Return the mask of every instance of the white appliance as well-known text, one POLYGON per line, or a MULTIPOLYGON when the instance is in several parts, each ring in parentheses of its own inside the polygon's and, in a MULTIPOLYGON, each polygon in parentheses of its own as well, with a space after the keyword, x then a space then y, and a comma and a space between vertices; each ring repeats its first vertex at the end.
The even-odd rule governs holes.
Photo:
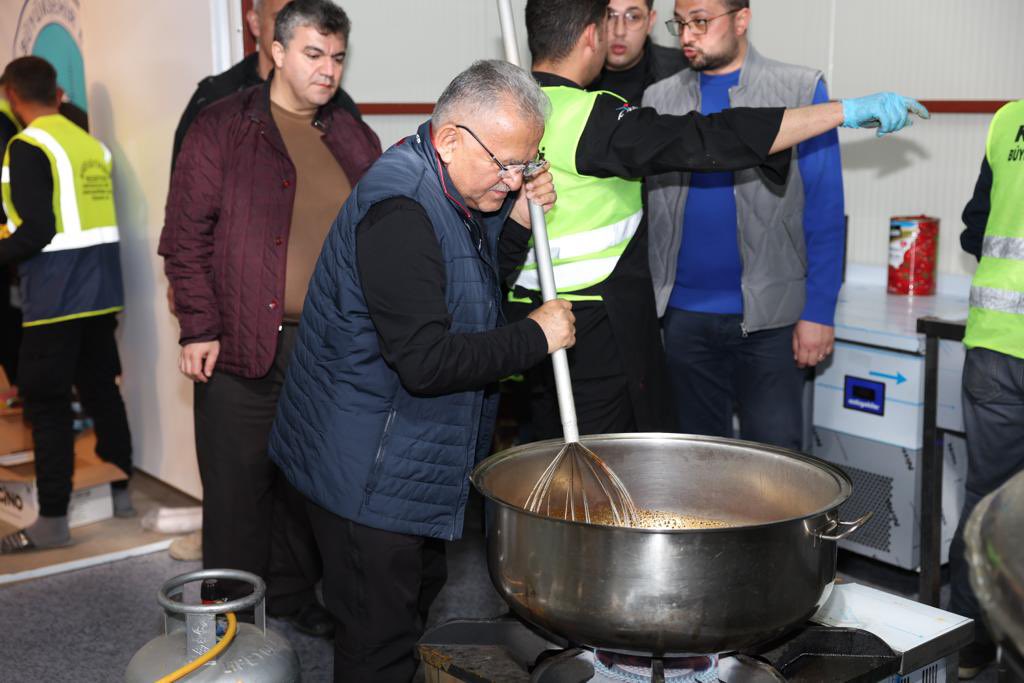
MULTIPOLYGON (((958 277, 940 281, 939 294, 926 297, 890 296, 875 272, 853 267, 841 293, 836 314, 836 342, 834 355, 818 369, 814 385, 812 453, 843 468, 854 481, 854 493, 843 509, 844 517, 874 511, 873 520, 841 542, 840 546, 906 569, 919 570, 919 498, 924 407, 925 337, 916 332, 917 318, 930 315, 957 321, 966 317, 969 281, 958 277)), ((963 500, 966 460, 960 392, 964 350, 959 342, 939 342, 939 382, 936 415, 939 428, 944 435, 942 561, 947 562, 949 544, 956 529, 963 500)))

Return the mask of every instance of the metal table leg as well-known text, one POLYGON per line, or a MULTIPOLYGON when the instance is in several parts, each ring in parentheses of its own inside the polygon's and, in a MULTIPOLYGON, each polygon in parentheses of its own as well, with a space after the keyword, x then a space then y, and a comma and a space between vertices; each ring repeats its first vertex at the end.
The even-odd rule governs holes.
POLYGON ((920 511, 920 565, 919 602, 939 607, 941 580, 941 533, 943 465, 942 438, 937 426, 938 360, 939 338, 928 334, 926 341, 924 401, 920 511))

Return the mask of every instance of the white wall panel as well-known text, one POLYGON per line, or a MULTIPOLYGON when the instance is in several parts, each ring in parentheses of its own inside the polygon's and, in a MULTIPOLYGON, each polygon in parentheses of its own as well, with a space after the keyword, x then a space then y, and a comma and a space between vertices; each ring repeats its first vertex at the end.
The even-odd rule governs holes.
POLYGON ((202 495, 195 458, 192 413, 192 385, 177 370, 179 328, 166 303, 162 260, 156 253, 168 185, 173 134, 179 118, 198 81, 216 70, 215 55, 223 55, 223 36, 230 34, 230 12, 214 11, 213 4, 226 4, 231 0, 189 0, 172 3, 142 3, 131 0, 90 0, 82 3, 83 43, 92 130, 113 151, 117 205, 126 296, 120 343, 123 370, 122 387, 133 435, 134 457, 137 467, 195 496, 202 495))
POLYGON ((840 130, 847 212, 849 216, 848 261, 881 265, 887 262, 889 218, 894 215, 926 213, 940 218, 938 269, 942 272, 956 274, 973 273, 975 260, 960 249, 959 234, 962 229, 960 214, 972 193, 984 151, 988 117, 973 115, 941 115, 893 135, 879 139, 869 132, 840 130))
POLYGON ((1019 37, 1024 22, 1024 3, 1020 0, 975 0, 969 3, 959 0, 838 0, 835 53, 836 66, 835 83, 837 95, 848 96, 880 90, 895 90, 922 99, 1016 99, 1024 94, 1024 42, 1019 37))

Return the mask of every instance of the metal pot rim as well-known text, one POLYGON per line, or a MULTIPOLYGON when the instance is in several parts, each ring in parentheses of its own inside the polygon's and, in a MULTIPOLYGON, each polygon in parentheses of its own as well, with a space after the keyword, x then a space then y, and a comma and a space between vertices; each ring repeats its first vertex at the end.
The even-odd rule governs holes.
POLYGON ((589 435, 582 435, 579 441, 585 445, 588 441, 599 439, 603 441, 663 439, 701 443, 716 443, 750 447, 795 459, 817 467, 833 476, 839 487, 839 492, 833 501, 816 511, 788 518, 784 518, 756 524, 713 528, 671 529, 635 528, 567 520, 535 513, 496 497, 482 485, 482 480, 488 471, 500 463, 543 445, 557 445, 565 443, 562 439, 552 439, 522 444, 489 456, 475 466, 469 477, 472 484, 487 500, 524 515, 555 523, 576 526, 590 526, 631 533, 672 534, 698 534, 734 532, 738 530, 753 530, 791 522, 803 521, 828 514, 836 509, 852 495, 852 482, 848 475, 839 468, 821 459, 792 450, 770 445, 736 439, 675 433, 655 432, 639 432, 589 435))

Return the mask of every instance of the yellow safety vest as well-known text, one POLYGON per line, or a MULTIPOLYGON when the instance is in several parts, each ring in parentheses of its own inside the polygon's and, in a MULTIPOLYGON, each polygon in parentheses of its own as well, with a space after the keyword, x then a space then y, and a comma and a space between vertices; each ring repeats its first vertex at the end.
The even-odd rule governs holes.
POLYGON ((990 195, 991 207, 986 225, 981 259, 971 285, 970 306, 964 343, 968 348, 981 347, 1024 359, 1024 100, 1008 103, 998 111, 991 122, 986 147, 986 158, 992 170, 993 181, 990 195))

